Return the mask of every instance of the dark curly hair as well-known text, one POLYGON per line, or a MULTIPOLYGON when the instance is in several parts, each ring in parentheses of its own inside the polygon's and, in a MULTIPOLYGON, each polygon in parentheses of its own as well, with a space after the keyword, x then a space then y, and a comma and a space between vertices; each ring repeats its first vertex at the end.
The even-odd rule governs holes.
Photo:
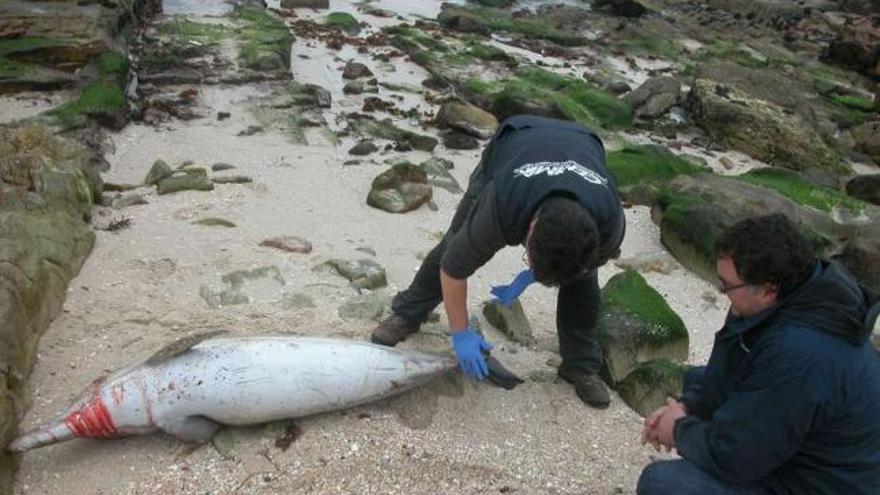
POLYGON ((529 255, 530 266, 537 281, 545 285, 554 286, 563 285, 575 279, 594 264, 598 255, 599 239, 598 229, 592 217, 577 201, 564 197, 552 197, 542 202, 535 216, 537 220, 529 238, 527 248, 529 255))
POLYGON ((801 285, 809 278, 815 268, 816 256, 808 240, 785 215, 778 213, 742 220, 724 231, 715 244, 716 258, 732 258, 734 265, 739 276, 749 285, 773 284, 778 287, 778 297, 782 298, 801 285))

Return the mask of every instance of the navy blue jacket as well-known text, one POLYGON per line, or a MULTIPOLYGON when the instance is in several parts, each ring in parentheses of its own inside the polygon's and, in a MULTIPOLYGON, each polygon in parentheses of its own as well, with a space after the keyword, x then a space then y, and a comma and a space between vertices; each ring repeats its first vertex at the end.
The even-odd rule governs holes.
POLYGON ((682 399, 689 414, 675 423, 675 445, 679 454, 720 479, 734 483, 759 483, 775 494, 798 495, 819 494, 880 495, 880 361, 869 341, 871 329, 864 323, 871 299, 838 264, 820 262, 811 278, 772 308, 746 319, 730 315, 717 336, 707 368, 693 386, 686 385, 682 399))

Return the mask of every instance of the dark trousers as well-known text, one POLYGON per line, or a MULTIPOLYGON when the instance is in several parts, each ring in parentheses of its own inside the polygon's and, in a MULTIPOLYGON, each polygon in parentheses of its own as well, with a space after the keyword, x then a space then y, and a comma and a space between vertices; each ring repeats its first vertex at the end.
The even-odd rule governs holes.
MULTIPOLYGON (((557 303, 557 316, 556 321, 563 371, 577 371, 597 375, 602 365, 602 350, 595 336, 601 298, 596 271, 593 270, 582 277, 559 288, 557 303)), ((392 301, 392 312, 410 321, 423 322, 442 300, 442 290, 440 280, 440 263, 447 245, 447 239, 461 227, 475 201, 486 185, 487 181, 482 166, 478 166, 470 177, 468 188, 457 208, 449 229, 442 239, 425 258, 409 288, 397 294, 392 301)))
POLYGON ((637 487, 637 495, 741 495, 773 495, 770 491, 757 484, 744 485, 728 483, 716 478, 684 458, 675 460, 658 461, 648 465, 643 471, 639 479, 637 487))

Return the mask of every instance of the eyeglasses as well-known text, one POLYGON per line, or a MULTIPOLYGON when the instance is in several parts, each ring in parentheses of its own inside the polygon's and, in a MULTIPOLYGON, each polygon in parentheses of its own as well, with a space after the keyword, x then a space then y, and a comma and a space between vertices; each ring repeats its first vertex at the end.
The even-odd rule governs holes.
POLYGON ((723 294, 727 294, 732 291, 733 291, 747 286, 751 284, 745 283, 739 284, 732 286, 726 286, 723 281, 719 281, 717 285, 717 289, 723 294))

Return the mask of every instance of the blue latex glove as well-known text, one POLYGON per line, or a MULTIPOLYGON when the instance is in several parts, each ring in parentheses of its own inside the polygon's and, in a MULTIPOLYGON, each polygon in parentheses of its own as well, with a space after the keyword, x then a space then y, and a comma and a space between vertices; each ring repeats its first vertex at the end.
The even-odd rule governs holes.
POLYGON ((466 374, 478 380, 483 380, 488 374, 488 370, 483 353, 491 350, 493 346, 484 340, 483 337, 470 327, 462 331, 452 333, 452 344, 461 369, 466 374))
POLYGON ((535 282, 534 274, 531 269, 521 271, 510 284, 506 285, 492 286, 490 291, 496 301, 505 306, 511 306, 517 299, 520 294, 531 284, 535 282))

